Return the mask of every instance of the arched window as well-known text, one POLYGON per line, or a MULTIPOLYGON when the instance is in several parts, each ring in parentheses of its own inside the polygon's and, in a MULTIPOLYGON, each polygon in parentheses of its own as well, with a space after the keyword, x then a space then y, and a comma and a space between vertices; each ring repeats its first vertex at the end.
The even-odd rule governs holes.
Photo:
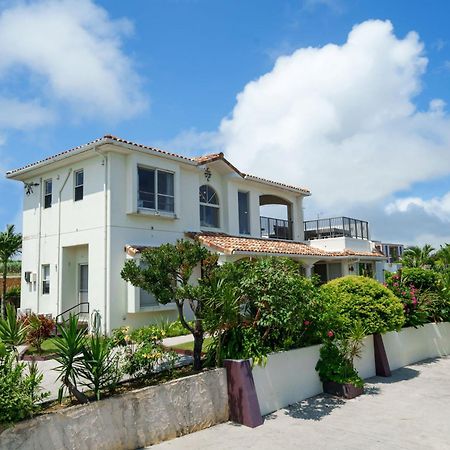
POLYGON ((220 225, 219 220, 219 202, 217 194, 215 190, 211 186, 207 185, 202 185, 199 190, 200 212, 200 225, 203 227, 208 227, 219 228, 220 225))

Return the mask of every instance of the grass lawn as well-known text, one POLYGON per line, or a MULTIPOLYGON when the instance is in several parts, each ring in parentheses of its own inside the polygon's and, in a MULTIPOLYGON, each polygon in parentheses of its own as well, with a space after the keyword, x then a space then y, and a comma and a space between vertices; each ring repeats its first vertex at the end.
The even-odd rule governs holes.
MULTIPOLYGON (((170 346, 173 348, 184 350, 188 350, 193 351, 194 346, 194 342, 192 341, 176 345, 170 346)), ((202 351, 206 353, 209 344, 211 343, 212 339, 211 337, 206 337, 203 342, 202 351)))
MULTIPOLYGON (((55 345, 55 341, 60 338, 53 337, 45 340, 42 345, 42 351, 41 355, 45 355, 53 353, 55 353, 57 349, 55 345)), ((27 354, 37 354, 36 348, 32 346, 31 345, 27 351, 27 354)))

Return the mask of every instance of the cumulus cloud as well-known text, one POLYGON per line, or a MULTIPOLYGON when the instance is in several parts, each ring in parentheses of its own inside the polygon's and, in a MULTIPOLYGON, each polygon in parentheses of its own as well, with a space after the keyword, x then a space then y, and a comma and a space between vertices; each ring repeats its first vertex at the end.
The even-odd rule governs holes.
POLYGON ((0 83, 8 83, 17 73, 26 78, 36 96, 30 101, 0 98, 0 103, 9 103, 10 119, 0 116, 0 126, 18 128, 42 125, 68 109, 75 118, 105 118, 109 120, 117 120, 131 117, 146 107, 146 100, 141 91, 141 82, 133 67, 133 63, 125 54, 122 47, 124 38, 133 30, 129 20, 112 20, 105 10, 89 0, 46 0, 9 3, 0 12, 0 83), (23 111, 24 119, 18 118, 23 111))
POLYGON ((236 166, 245 171, 311 188, 317 208, 343 210, 350 206, 378 201, 397 191, 409 188, 414 183, 450 173, 450 119, 441 100, 435 99, 425 111, 419 111, 414 104, 414 97, 421 91, 421 79, 427 64, 418 35, 412 32, 401 38, 396 38, 390 21, 368 21, 354 27, 343 45, 330 44, 320 48, 302 48, 287 56, 279 57, 271 71, 246 85, 238 95, 236 104, 230 116, 222 121, 218 132, 226 154, 236 166))
POLYGON ((405 213, 416 209, 420 209, 430 216, 436 217, 443 222, 450 222, 450 192, 440 197, 436 197, 426 200, 419 197, 409 197, 396 199, 388 204, 385 209, 386 213, 391 215, 397 212, 401 213, 405 213))

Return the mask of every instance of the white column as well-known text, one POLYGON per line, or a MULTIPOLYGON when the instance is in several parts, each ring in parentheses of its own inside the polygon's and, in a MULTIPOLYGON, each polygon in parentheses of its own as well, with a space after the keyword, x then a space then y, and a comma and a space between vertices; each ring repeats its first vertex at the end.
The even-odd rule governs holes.
POLYGON ((307 278, 311 278, 312 274, 312 272, 313 264, 306 264, 304 265, 305 271, 305 275, 307 278))

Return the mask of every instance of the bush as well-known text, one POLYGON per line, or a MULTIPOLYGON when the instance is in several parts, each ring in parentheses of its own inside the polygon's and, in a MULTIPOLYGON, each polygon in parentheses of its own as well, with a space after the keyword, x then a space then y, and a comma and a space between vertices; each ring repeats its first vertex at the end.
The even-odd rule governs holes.
POLYGON ((13 286, 7 290, 5 297, 6 302, 11 304, 18 308, 20 307, 21 290, 20 286, 13 286))
MULTIPOLYGON (((168 320, 159 322, 158 327, 165 333, 165 337, 173 337, 185 335, 190 334, 189 330, 184 327, 179 319, 175 321, 170 321, 168 320)), ((188 324, 192 326, 194 325, 194 321, 188 321, 188 324)))
POLYGON ((125 354, 124 372, 134 377, 148 376, 155 372, 157 368, 161 365, 168 369, 172 369, 177 357, 176 353, 166 351, 162 346, 162 340, 164 336, 164 332, 157 326, 152 325, 134 330, 131 334, 131 345, 126 349, 125 354))
POLYGON ((6 318, 4 319, 0 318, 0 341, 1 341, 8 346, 17 346, 22 344, 25 340, 26 336, 28 332, 28 328, 24 325, 22 321, 17 319, 16 311, 14 306, 10 304, 6 304, 6 318))
POLYGON ((438 275, 432 270, 420 268, 412 268, 406 267, 401 269, 400 274, 402 284, 407 285, 413 285, 417 289, 421 291, 429 290, 430 291, 436 291, 438 288, 438 275))
POLYGON ((55 321, 42 315, 31 314, 31 315, 24 316, 20 319, 25 327, 27 327, 26 342, 36 348, 38 354, 42 354, 42 349, 41 347, 44 340, 50 337, 53 333, 55 329, 55 321))
POLYGON ((208 301, 204 302, 205 306, 205 328, 214 337, 208 352, 208 360, 219 365, 224 358, 252 358, 257 363, 261 362, 268 353, 308 345, 319 341, 318 315, 320 299, 317 287, 313 281, 300 275, 300 265, 286 258, 264 258, 251 261, 247 260, 234 264, 226 264, 215 271, 216 282, 212 283, 208 301))
MULTIPOLYGON (((386 281, 385 285, 400 299, 403 305, 405 320, 404 326, 408 327, 411 326, 417 327, 429 322, 429 302, 425 302, 423 296, 419 294, 419 290, 415 288, 413 284, 407 285, 402 279, 400 274, 391 274, 386 277, 386 281)), ((420 271, 424 269, 416 269, 420 271)))
POLYGON ((360 322, 368 334, 381 333, 400 329, 405 321, 402 302, 390 290, 373 279, 359 276, 349 276, 333 280, 322 286, 321 290, 326 295, 328 303, 327 307, 331 320, 329 328, 339 335, 345 336, 355 323, 360 322))
POLYGON ((38 373, 36 365, 30 365, 28 369, 28 373, 25 372, 26 364, 16 362, 14 351, 8 351, 3 344, 0 344, 0 423, 5 424, 16 422, 30 417, 40 410, 39 403, 49 395, 48 393, 39 393, 39 386, 42 380, 42 374, 38 373))

